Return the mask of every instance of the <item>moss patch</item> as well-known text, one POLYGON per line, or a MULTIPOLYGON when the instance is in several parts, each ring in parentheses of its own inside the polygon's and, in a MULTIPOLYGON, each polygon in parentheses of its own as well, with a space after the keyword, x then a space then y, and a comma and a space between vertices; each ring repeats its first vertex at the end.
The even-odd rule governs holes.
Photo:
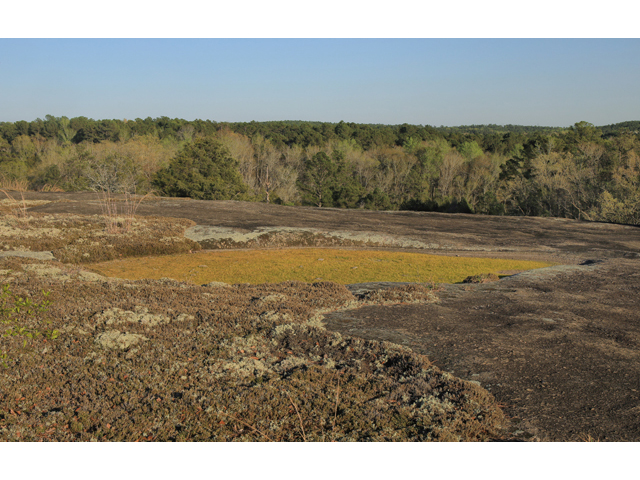
POLYGON ((95 264, 90 267, 102 275, 136 280, 145 278, 156 279, 167 277, 198 284, 203 284, 215 281, 232 284, 241 283, 257 284, 295 280, 307 282, 328 281, 345 284, 379 281, 400 282, 436 282, 457 283, 472 275, 505 270, 525 270, 546 267, 551 264, 540 262, 482 258, 454 257, 398 252, 344 250, 332 249, 285 249, 280 250, 224 251, 140 258, 95 264))

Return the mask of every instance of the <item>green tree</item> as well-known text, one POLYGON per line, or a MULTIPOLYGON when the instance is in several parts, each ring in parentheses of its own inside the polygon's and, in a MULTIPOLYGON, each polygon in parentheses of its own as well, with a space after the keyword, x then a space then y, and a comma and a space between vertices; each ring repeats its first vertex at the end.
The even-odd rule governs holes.
POLYGON ((422 141, 418 138, 414 137, 410 137, 404 141, 403 145, 402 145, 405 152, 406 153, 410 155, 415 154, 420 146, 421 142, 422 141))
POLYGON ((364 208, 372 210, 390 210, 394 207, 390 200, 388 195, 376 187, 375 189, 362 198, 362 203, 364 204, 364 208))
POLYGON ((58 124, 59 128, 58 127, 57 133, 58 141, 63 145, 67 145, 71 144, 72 140, 77 132, 71 128, 69 119, 63 116, 57 119, 58 124))
POLYGON ((335 129, 335 133, 338 138, 342 140, 345 140, 351 138, 351 135, 352 131, 350 126, 343 121, 341 121, 336 125, 335 129))
POLYGON ((463 157, 468 161, 475 159, 483 155, 482 149, 475 140, 471 142, 466 142, 461 145, 458 150, 463 157))
POLYGON ((208 200, 243 199, 248 189, 243 182, 240 174, 237 169, 238 163, 220 142, 210 137, 204 137, 186 145, 176 156, 167 167, 157 172, 153 183, 165 195, 208 200))
POLYGON ((324 152, 320 152, 307 159, 305 163, 305 171, 299 186, 302 193, 302 198, 304 203, 318 206, 319 207, 329 207, 333 206, 333 193, 336 185, 336 176, 338 169, 337 164, 324 152))
POLYGON ((67 191, 71 191, 86 190, 90 188, 88 176, 86 174, 87 170, 96 162, 95 156, 83 145, 78 145, 74 147, 76 152, 64 161, 61 171, 61 187, 67 191))
POLYGON ((599 200, 599 210, 596 216, 598 220, 603 220, 618 223, 623 223, 640 225, 640 155, 636 154, 635 151, 630 151, 620 160, 623 162, 615 171, 609 184, 607 189, 603 191, 599 200))
POLYGON ((11 157, 11 146, 7 140, 6 140, 2 137, 0 137, 0 164, 3 160, 8 159, 12 158, 11 157))
POLYGON ((599 142, 602 138, 602 131, 589 122, 584 121, 580 121, 570 128, 570 131, 566 137, 576 144, 584 142, 599 142))

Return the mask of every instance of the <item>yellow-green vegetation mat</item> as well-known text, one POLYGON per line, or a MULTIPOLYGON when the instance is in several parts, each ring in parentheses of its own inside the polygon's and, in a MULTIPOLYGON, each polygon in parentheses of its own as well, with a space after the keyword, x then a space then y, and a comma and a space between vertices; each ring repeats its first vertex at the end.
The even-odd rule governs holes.
POLYGON ((12 215, 0 215, 0 251, 16 250, 27 251, 51 251, 56 259, 64 263, 82 263, 102 261, 133 256, 184 253, 201 249, 199 244, 184 237, 184 230, 196 224, 185 219, 155 217, 117 218, 94 215, 83 215, 63 214, 51 215, 30 213, 24 216, 12 215))
POLYGON ((423 441, 427 440, 460 441, 484 440, 501 437, 505 418, 492 396, 478 385, 458 379, 432 365, 428 358, 398 345, 357 339, 329 332, 320 325, 321 312, 391 302, 437 302, 432 290, 416 285, 378 292, 357 300, 343 285, 325 282, 206 287, 166 280, 121 281, 64 272, 64 281, 54 276, 57 263, 14 258, 0 260, 0 285, 11 279, 4 301, 2 320, 31 332, 57 330, 57 338, 10 336, 0 337, 0 346, 6 366, 0 366, 0 441, 237 441, 330 441, 423 441), (29 297, 39 306, 51 302, 43 313, 32 315, 23 310, 17 313, 11 307, 29 297))
POLYGON ((146 278, 153 279, 168 278, 200 284, 216 281, 232 284, 241 283, 257 284, 295 280, 307 282, 328 281, 344 284, 348 284, 378 281, 431 283, 436 282, 455 283, 462 282, 467 276, 491 273, 496 274, 503 271, 526 270, 550 266, 550 263, 485 258, 451 257, 414 253, 325 249, 284 249, 277 250, 221 251, 154 257, 132 258, 91 265, 92 269, 102 275, 136 280, 146 278))

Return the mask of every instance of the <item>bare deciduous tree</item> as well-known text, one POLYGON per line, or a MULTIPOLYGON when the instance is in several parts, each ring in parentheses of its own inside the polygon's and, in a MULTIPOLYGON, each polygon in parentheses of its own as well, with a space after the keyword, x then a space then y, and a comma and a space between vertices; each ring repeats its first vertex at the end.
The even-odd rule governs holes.
POLYGON ((460 175, 463 171, 464 163, 464 157, 456 151, 450 151, 444 155, 443 162, 440 168, 440 175, 438 187, 441 196, 445 198, 452 195, 455 184, 456 177, 460 175))
POLYGON ((238 161, 238 169, 243 179, 243 181, 251 190, 255 195, 258 191, 257 185, 256 172, 254 153, 254 149, 250 139, 245 136, 226 130, 222 130, 217 136, 219 140, 229 151, 232 157, 238 161))

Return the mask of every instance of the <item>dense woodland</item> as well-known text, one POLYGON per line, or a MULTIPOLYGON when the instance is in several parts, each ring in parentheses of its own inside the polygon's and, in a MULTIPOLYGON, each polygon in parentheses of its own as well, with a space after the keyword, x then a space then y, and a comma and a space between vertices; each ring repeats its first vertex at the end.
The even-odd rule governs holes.
POLYGON ((291 121, 226 123, 199 120, 189 121, 165 117, 129 120, 95 120, 84 118, 48 117, 43 120, 0 123, 0 187, 61 191, 87 190, 136 193, 150 192, 201 199, 230 199, 325 207, 458 212, 503 215, 549 216, 640 225, 640 120, 598 127, 582 121, 569 128, 485 125, 444 127, 291 121))

